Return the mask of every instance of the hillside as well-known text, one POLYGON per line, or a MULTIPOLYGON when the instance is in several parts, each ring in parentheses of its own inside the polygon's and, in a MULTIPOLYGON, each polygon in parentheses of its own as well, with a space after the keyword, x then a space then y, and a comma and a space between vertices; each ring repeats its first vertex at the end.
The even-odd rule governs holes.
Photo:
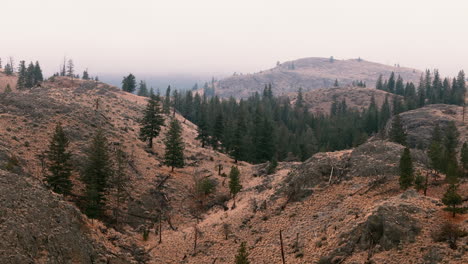
POLYGON ((11 89, 14 90, 16 89, 17 76, 8 76, 2 72, 2 69, 0 69, 0 93, 4 92, 5 89, 8 84, 9 84, 11 89))
MULTIPOLYGON (((392 102, 392 98, 398 95, 371 88, 346 87, 344 88, 329 88, 317 89, 303 93, 304 106, 312 112, 317 113, 329 114, 333 101, 341 102, 345 100, 348 107, 349 108, 360 110, 367 109, 370 104, 372 95, 374 98, 377 106, 380 107, 383 103, 387 95, 390 104, 392 102)), ((294 97, 298 96, 294 93, 294 97)))
POLYGON ((402 76, 405 81, 410 81, 417 82, 421 75, 420 71, 413 69, 401 67, 395 67, 363 60, 354 59, 344 60, 335 60, 330 63, 330 59, 322 58, 305 58, 292 61, 284 62, 274 68, 251 74, 236 75, 222 79, 215 84, 217 94, 222 97, 226 97, 233 96, 237 98, 244 98, 249 96, 255 92, 261 93, 265 85, 271 83, 274 94, 279 95, 284 95, 292 92, 296 92, 301 86, 305 92, 315 89, 332 87, 336 79, 341 87, 349 86, 354 81, 362 81, 366 82, 367 86, 373 88, 377 79, 381 73, 387 79, 392 71, 402 76))
MULTIPOLYGON (((465 214, 452 219, 449 213, 442 210, 443 206, 440 200, 447 186, 440 180, 431 180, 427 197, 413 190, 401 191, 398 185, 398 164, 403 146, 383 140, 370 141, 354 149, 316 154, 304 162, 282 162, 274 174, 266 175, 266 164, 254 165, 243 162, 238 163, 243 189, 237 197, 235 209, 229 195, 227 179, 217 174, 217 165, 222 164, 225 174, 235 162, 226 155, 210 149, 203 149, 196 139, 197 127, 177 114, 182 124, 187 166, 170 174, 170 169, 162 164, 164 149, 161 136, 156 139, 154 148, 150 150, 138 139, 139 123, 147 99, 123 92, 117 88, 103 83, 58 77, 43 83, 40 88, 0 95, 0 189, 2 197, 0 220, 0 235, 8 238, 6 242, 0 242, 0 258, 8 257, 11 263, 73 263, 69 259, 84 263, 233 263, 240 241, 246 241, 251 263, 281 263, 279 234, 282 230, 286 263, 364 263, 368 258, 375 263, 468 263, 467 249, 468 237, 460 238, 457 250, 450 249, 446 242, 434 242, 431 236, 444 223, 449 220, 467 229, 468 218, 465 214), (46 148, 55 126, 60 121, 70 139, 75 169, 73 180, 77 187, 73 192, 77 197, 83 192, 78 173, 91 138, 99 127, 104 129, 111 147, 121 146, 129 157, 126 171, 130 176, 128 187, 130 197, 123 207, 124 215, 121 228, 106 226, 100 221, 92 221, 78 211, 75 197, 65 197, 54 194, 41 184, 43 177, 40 155, 46 148), (205 210, 200 210, 200 199, 193 195, 195 177, 208 177, 216 183, 216 193, 208 197, 205 210), (162 220, 162 243, 158 242, 159 190, 169 204, 162 220), (58 244, 68 246, 69 251, 56 249, 58 244), (149 229, 148 241, 143 239, 142 232, 149 229), (15 228, 14 223, 19 223, 27 228, 15 228), (48 238, 47 230, 54 234, 48 238), (81 256, 94 256, 88 260, 81 256), (197 242, 195 247, 195 229, 197 242)), ((411 125, 416 118, 420 128, 433 125, 432 114, 440 115, 440 120, 450 119, 459 120, 461 115, 444 110, 444 106, 434 105, 404 113, 402 119, 410 135, 417 137, 420 130, 411 125)), ((413 157, 417 170, 427 171, 427 158, 422 151, 412 150, 413 157)), ((468 197, 468 186, 465 180, 459 187, 462 197, 468 197)), ((464 124, 458 122, 462 142, 467 136, 464 124)), ((356 100, 351 102, 357 106, 362 105, 356 100)), ((111 199, 109 206, 115 205, 111 199)))

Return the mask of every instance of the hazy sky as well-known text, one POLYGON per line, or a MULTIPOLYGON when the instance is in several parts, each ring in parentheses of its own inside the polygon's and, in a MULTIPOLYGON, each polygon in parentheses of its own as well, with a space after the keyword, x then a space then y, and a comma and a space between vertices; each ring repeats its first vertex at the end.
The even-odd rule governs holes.
POLYGON ((64 55, 73 58, 78 70, 88 67, 91 72, 123 74, 127 72, 160 74, 175 73, 214 74, 240 72, 247 73, 273 67, 276 62, 306 57, 362 58, 378 62, 420 68, 439 68, 443 74, 453 75, 460 69, 468 70, 468 0, 394 0, 390 1, 368 0, 174 0, 2 0, 0 4, 0 57, 14 56, 16 60, 39 60, 48 73, 56 71, 64 55))

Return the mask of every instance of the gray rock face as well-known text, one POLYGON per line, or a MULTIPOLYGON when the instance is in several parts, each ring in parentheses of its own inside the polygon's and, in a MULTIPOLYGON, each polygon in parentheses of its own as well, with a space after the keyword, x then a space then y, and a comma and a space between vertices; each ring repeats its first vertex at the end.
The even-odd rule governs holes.
POLYGON ((335 250, 329 255, 322 258, 325 263, 334 263, 333 259, 343 259, 353 254, 353 252, 372 249, 377 250, 389 250, 397 247, 401 244, 415 242, 415 238, 419 234, 421 229, 419 222, 410 215, 422 210, 410 204, 402 204, 396 205, 385 204, 381 206, 363 222, 359 224, 350 232, 342 236, 341 246, 335 250))
POLYGON ((104 256, 106 251, 103 247, 89 238, 88 230, 79 211, 73 206, 48 191, 33 179, 0 170, 0 263, 22 264, 27 263, 99 263, 110 260, 104 256))

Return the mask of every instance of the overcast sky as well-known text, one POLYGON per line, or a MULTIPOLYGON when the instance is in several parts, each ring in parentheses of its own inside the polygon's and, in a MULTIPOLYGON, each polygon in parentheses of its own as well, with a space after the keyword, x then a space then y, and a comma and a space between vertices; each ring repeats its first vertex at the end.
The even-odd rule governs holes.
POLYGON ((64 56, 73 58, 78 70, 88 67, 91 72, 122 74, 128 72, 155 74, 179 73, 212 74, 240 72, 247 73, 273 67, 277 61, 285 61, 305 57, 333 57, 341 59, 361 57, 367 60, 422 69, 429 68, 439 68, 443 74, 454 75, 460 68, 468 69, 468 0, 395 0, 389 1, 369 0, 137 0, 11 0, 0 2, 0 57, 12 56, 16 59, 39 60, 47 73, 55 71, 64 56))

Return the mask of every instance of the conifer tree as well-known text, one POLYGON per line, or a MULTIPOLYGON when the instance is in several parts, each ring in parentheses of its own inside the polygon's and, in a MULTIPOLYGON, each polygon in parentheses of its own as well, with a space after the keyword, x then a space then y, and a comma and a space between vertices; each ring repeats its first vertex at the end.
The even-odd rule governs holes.
POLYGON ((170 113, 171 101, 171 87, 170 84, 166 90, 166 94, 164 100, 163 107, 163 111, 165 114, 169 114, 170 113))
POLYGON ((390 140, 394 142, 402 145, 406 145, 406 133, 403 128, 400 117, 399 115, 395 115, 392 122, 392 125, 391 129, 389 133, 390 140))
POLYGON ((13 75, 14 71, 12 65, 11 67, 10 63, 8 63, 5 65, 4 72, 7 76, 9 76, 13 75))
POLYGON ((378 131, 378 119, 379 115, 377 107, 374 96, 372 94, 369 108, 367 109, 366 116, 366 131, 369 135, 378 131))
POLYGON ((41 66, 40 66, 38 61, 36 61, 36 64, 34 66, 34 85, 36 85, 41 82, 44 81, 44 76, 42 75, 42 71, 41 66))
POLYGON ((174 168, 182 168, 184 165, 184 143, 182 137, 182 129, 177 119, 173 118, 170 123, 169 129, 166 135, 164 142, 166 147, 164 159, 164 165, 171 167, 171 171, 174 171, 174 168))
POLYGON ((452 217, 456 217, 456 213, 464 213, 466 210, 466 208, 462 208, 456 207, 463 203, 463 199, 462 198, 457 192, 457 186, 454 184, 450 184, 447 190, 442 199, 442 201, 447 207, 444 209, 447 211, 452 212, 452 217))
POLYGON ((26 88, 27 80, 27 76, 26 72, 27 70, 25 65, 25 61, 20 61, 20 66, 19 64, 18 72, 17 89, 22 89, 26 88))
POLYGON ((149 95, 147 87, 146 82, 141 80, 139 85, 139 89, 137 95, 141 96, 148 97, 149 95))
POLYGON ((337 79, 336 78, 333 86, 335 87, 339 87, 339 84, 337 79))
POLYGON ((247 129, 243 115, 241 114, 238 119, 237 122, 234 134, 233 143, 233 148, 232 155, 234 158, 236 163, 244 158, 245 152, 245 148, 247 148, 243 145, 245 144, 244 140, 245 132, 247 129))
POLYGON ((136 82, 135 77, 134 75, 130 73, 129 75, 123 78, 122 83, 122 90, 127 91, 125 92, 133 93, 136 89, 136 82))
POLYGON ((391 116, 391 111, 388 99, 388 94, 385 98, 384 102, 381 107, 381 109, 379 112, 379 129, 383 129, 387 123, 391 116))
POLYGON ((72 59, 69 59, 67 63, 67 77, 73 78, 74 76, 74 64, 72 59))
POLYGON ((224 130, 224 126, 223 117, 221 114, 218 114, 215 119, 215 122, 213 128, 213 135, 211 139, 212 140, 211 145, 212 145, 214 150, 217 150, 219 145, 219 142, 222 142, 224 130))
POLYGON ((87 69, 83 72, 82 79, 85 80, 89 80, 90 79, 89 74, 87 69))
POLYGON ((99 129, 93 138, 89 149, 87 155, 85 167, 84 167, 82 179, 86 186, 85 191, 85 213, 91 218, 99 218, 103 216, 105 203, 105 193, 108 188, 108 182, 113 174, 113 166, 111 158, 107 139, 103 130, 99 129))
POLYGON ((414 183, 415 185, 415 189, 418 191, 424 190, 426 188, 425 183, 425 177, 424 177, 419 173, 417 173, 415 179, 414 183))
POLYGON ((250 262, 248 259, 248 255, 249 255, 247 251, 246 244, 245 242, 242 242, 239 247, 237 255, 235 257, 235 264, 250 264, 250 262))
POLYGON ((235 199, 237 194, 242 190, 242 186, 240 182, 240 172, 237 166, 232 166, 229 175, 229 186, 230 192, 232 196, 233 200, 233 208, 235 208, 235 199))
POLYGON ((394 72, 392 72, 388 80, 387 87, 387 91, 391 93, 395 93, 395 84, 396 86, 395 80, 395 76, 394 72))
POLYGON ((35 68, 33 63, 31 61, 26 70, 25 81, 25 87, 28 88, 32 88, 36 84, 35 77, 35 68))
POLYGON ((210 142, 210 138, 209 134, 208 129, 209 128, 207 123, 205 111, 203 110, 201 110, 200 118, 197 130, 198 134, 196 138, 196 139, 201 141, 202 147, 203 148, 210 142))
POLYGON ((400 176, 399 180, 400 186, 403 190, 405 190, 411 186, 413 185, 414 177, 412 161, 409 148, 406 147, 404 150, 402 155, 400 159, 399 169, 400 171, 400 176))
POLYGON ((72 169, 71 160, 70 161, 71 155, 67 149, 69 145, 69 141, 63 130, 62 126, 59 124, 57 124, 54 134, 49 145, 49 149, 46 154, 47 160, 48 160, 47 165, 49 173, 46 176, 45 180, 54 192, 66 195, 70 195, 72 188, 72 183, 70 179, 72 169))
POLYGON ((152 149, 153 145, 153 138, 158 137, 162 126, 164 125, 164 118, 161 112, 160 101, 160 97, 156 95, 151 94, 144 112, 144 115, 140 123, 141 127, 140 128, 140 139, 148 142, 148 148, 152 149))
POLYGON ((384 90, 383 83, 383 79, 381 78, 383 78, 382 74, 380 74, 377 80, 376 85, 376 89, 380 90, 384 90))
POLYGON ((296 109, 299 109, 303 108, 304 104, 303 99, 303 95, 302 88, 299 88, 297 98, 295 104, 296 109))
POLYGON ((468 145, 465 141, 462 146, 461 153, 461 163, 463 170, 463 176, 466 177, 466 173, 468 169, 468 145))

